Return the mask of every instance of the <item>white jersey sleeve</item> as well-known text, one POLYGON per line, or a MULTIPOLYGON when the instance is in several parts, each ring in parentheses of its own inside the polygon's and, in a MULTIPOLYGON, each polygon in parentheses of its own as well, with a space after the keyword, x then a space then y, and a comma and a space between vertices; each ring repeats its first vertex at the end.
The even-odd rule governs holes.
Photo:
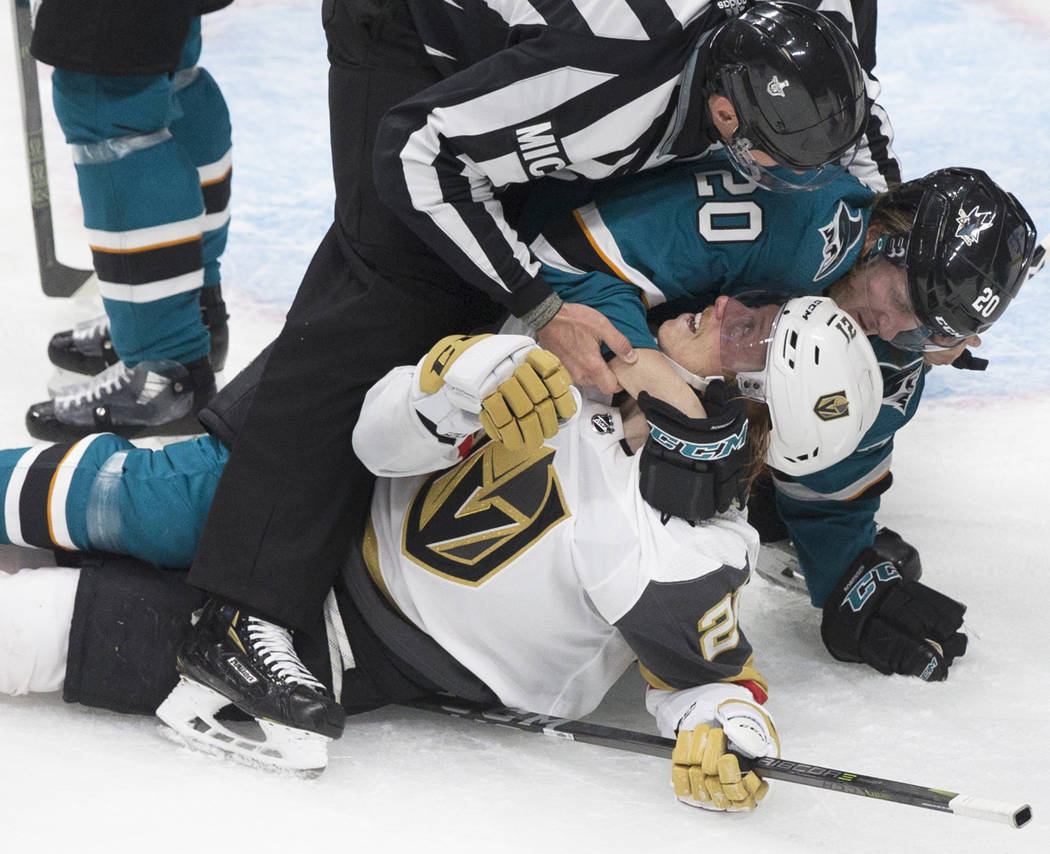
POLYGON ((412 389, 416 375, 416 366, 401 366, 393 369, 368 391, 353 436, 353 448, 359 460, 377 476, 396 477, 425 473, 447 468, 459 462, 462 450, 470 449, 471 437, 457 443, 434 434, 425 427, 412 404, 412 389))

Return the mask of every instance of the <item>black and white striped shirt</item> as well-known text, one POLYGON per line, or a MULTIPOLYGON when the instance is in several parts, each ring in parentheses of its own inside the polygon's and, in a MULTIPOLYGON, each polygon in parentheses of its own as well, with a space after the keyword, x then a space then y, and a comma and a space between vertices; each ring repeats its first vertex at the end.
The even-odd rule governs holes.
MULTIPOLYGON (((598 179, 638 172, 673 160, 699 157, 719 141, 708 118, 702 93, 703 46, 708 33, 742 5, 731 0, 406 0, 425 48, 446 78, 395 107, 380 124, 376 145, 376 166, 382 198, 466 279, 522 317, 552 295, 549 285, 537 276, 538 266, 506 220, 494 191, 552 174, 559 177, 598 179)), ((873 106, 865 143, 850 169, 875 191, 899 180, 899 169, 889 145, 893 133, 881 108, 873 106)), ((809 0, 808 5, 826 13, 874 58, 873 33, 854 33, 854 22, 874 24, 874 0, 809 0)), ((867 85, 873 101, 880 87, 872 77, 867 85)))

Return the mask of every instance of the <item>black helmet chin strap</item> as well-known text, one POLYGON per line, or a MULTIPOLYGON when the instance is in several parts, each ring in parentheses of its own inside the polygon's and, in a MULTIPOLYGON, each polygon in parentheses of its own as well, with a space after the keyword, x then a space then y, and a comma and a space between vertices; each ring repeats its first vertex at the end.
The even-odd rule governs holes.
POLYGON ((985 371, 989 363, 987 359, 976 357, 969 348, 965 348, 955 360, 951 363, 952 367, 962 370, 981 371, 985 371))

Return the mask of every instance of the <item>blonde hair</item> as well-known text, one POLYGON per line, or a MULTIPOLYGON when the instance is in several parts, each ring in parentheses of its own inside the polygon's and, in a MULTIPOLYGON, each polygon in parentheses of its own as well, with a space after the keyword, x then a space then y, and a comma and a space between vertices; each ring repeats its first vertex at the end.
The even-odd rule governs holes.
MULTIPOLYGON (((881 235, 891 235, 910 231, 914 224, 914 209, 894 205, 893 192, 877 194, 870 203, 871 211, 868 228, 873 228, 881 235)), ((847 272, 829 286, 828 291, 834 299, 834 292, 851 287, 858 267, 856 262, 847 272)))
POLYGON ((750 460, 748 476, 748 487, 751 488, 755 481, 767 468, 766 458, 770 441, 771 421, 768 407, 765 403, 750 399, 745 399, 748 411, 748 445, 750 460))
POLYGON ((873 227, 883 234, 893 234, 910 231, 914 224, 915 210, 910 208, 904 208, 894 205, 893 193, 879 193, 872 199, 871 204, 872 213, 869 222, 869 227, 873 227))

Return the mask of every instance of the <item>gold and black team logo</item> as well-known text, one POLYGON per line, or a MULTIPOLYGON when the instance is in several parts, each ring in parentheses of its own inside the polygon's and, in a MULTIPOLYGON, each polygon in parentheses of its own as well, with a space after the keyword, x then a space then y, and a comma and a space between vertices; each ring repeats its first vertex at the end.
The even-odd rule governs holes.
POLYGON ((839 391, 821 396, 816 403, 814 409, 815 414, 823 421, 832 421, 847 416, 849 412, 849 404, 844 391, 839 391))
POLYGON ((500 443, 488 442, 450 471, 435 474, 425 480, 410 503, 402 530, 402 553, 423 568, 457 582, 475 586, 482 583, 531 546, 551 528, 570 516, 553 466, 554 448, 543 447, 533 450, 509 451, 500 443))

